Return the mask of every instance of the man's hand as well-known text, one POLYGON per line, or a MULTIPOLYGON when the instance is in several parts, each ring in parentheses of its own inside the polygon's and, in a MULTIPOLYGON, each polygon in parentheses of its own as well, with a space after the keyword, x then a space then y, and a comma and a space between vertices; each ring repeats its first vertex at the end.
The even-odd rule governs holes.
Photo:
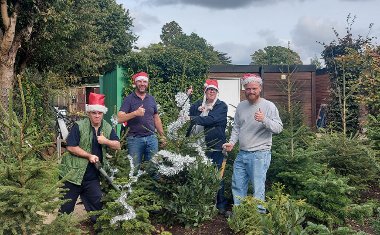
POLYGON ((232 151, 232 150, 234 146, 234 144, 232 143, 224 143, 222 146, 223 150, 224 149, 228 152, 232 151))
POLYGON ((259 109, 254 115, 255 120, 259 122, 263 122, 263 121, 265 117, 264 113, 260 110, 260 107, 259 109))
POLYGON ((92 155, 89 156, 88 159, 90 163, 95 163, 99 161, 99 160, 98 156, 92 154, 92 155))
POLYGON ((102 132, 101 133, 98 137, 97 135, 97 140, 99 144, 107 144, 108 140, 106 137, 105 138, 102 132))
POLYGON ((136 116, 144 116, 145 112, 145 107, 144 109, 142 104, 138 109, 134 111, 134 112, 136 116))
POLYGON ((167 141, 165 136, 163 135, 159 137, 160 148, 165 148, 167 144, 167 141))

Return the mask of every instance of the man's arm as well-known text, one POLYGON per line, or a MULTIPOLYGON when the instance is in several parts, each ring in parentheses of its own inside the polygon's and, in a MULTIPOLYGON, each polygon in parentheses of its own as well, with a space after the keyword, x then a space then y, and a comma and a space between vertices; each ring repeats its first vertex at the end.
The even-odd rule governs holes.
POLYGON ((155 127, 157 131, 160 136, 164 136, 164 132, 162 122, 157 112, 153 117, 154 117, 154 121, 155 127))
POLYGON ((137 109, 133 111, 131 109, 131 100, 130 96, 129 96, 124 99, 124 100, 117 115, 118 119, 118 123, 122 123, 127 122, 132 119, 139 116, 144 116, 145 110, 142 105, 137 109))
POLYGON ((118 112, 118 123, 123 123, 128 121, 136 117, 140 116, 144 116, 145 110, 142 105, 138 108, 138 109, 129 113, 128 113, 121 111, 118 112))
POLYGON ((213 110, 209 112, 210 113, 206 116, 192 116, 191 119, 193 123, 199 125, 204 126, 208 126, 210 127, 215 125, 219 123, 225 121, 226 123, 227 119, 227 115, 228 109, 227 105, 223 102, 218 105, 215 105, 213 110))
POLYGON ((98 156, 94 155, 90 153, 89 153, 78 146, 67 146, 67 150, 72 154, 76 156, 84 158, 88 160, 89 162, 94 163, 98 162, 99 160, 98 156))
POLYGON ((267 116, 263 115, 263 117, 261 121, 267 129, 269 129, 272 133, 279 134, 283 129, 283 125, 281 120, 279 116, 279 112, 276 106, 273 104, 270 108, 269 113, 268 111, 269 115, 267 116))

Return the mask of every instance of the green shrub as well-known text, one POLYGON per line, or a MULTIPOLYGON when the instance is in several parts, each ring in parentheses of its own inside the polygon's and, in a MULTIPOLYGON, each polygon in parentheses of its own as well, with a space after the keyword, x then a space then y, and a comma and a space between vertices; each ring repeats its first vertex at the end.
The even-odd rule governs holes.
POLYGON ((67 234, 78 235, 82 234, 83 231, 77 226, 79 223, 75 217, 71 214, 59 214, 56 219, 49 224, 43 226, 40 234, 42 235, 61 234, 67 234))
POLYGON ((349 179, 349 184, 358 188, 364 188, 371 182, 376 181, 379 177, 380 167, 379 163, 375 157, 375 152, 368 146, 367 146, 363 140, 356 136, 349 138, 346 137, 342 134, 333 133, 331 134, 324 134, 321 138, 316 141, 313 147, 316 150, 321 152, 314 157, 319 161, 326 164, 330 167, 335 169, 336 173, 349 179))
POLYGON ((289 152, 281 152, 279 146, 272 156, 272 162, 268 174, 268 179, 272 182, 279 182, 286 186, 286 191, 293 197, 297 199, 305 199, 307 203, 303 206, 306 211, 306 217, 320 223, 330 224, 329 225, 342 222, 346 214, 342 209, 351 204, 351 195, 354 188, 347 185, 347 179, 335 174, 333 170, 329 169, 326 164, 317 163, 314 157, 320 153, 312 149, 306 149, 296 148, 292 157, 289 152))
POLYGON ((362 205, 354 204, 353 204, 345 208, 347 212, 349 218, 351 218, 357 221, 362 224, 363 224, 365 219, 368 218, 372 217, 374 215, 375 203, 368 202, 362 205))
MULTIPOLYGON (((182 179, 182 182, 168 178, 165 179, 165 183, 158 188, 158 192, 162 195, 166 195, 164 199, 163 207, 167 224, 177 223, 183 224, 186 226, 198 226, 203 222, 212 218, 216 213, 216 209, 215 205, 216 195, 220 185, 220 181, 218 178, 219 173, 215 166, 211 164, 205 164, 199 158, 196 163, 183 172, 179 178, 182 179)), ((172 177, 178 179, 178 174, 172 177)))
POLYGON ((241 232, 245 234, 301 234, 303 230, 301 225, 305 219, 304 216, 305 212, 300 207, 305 203, 301 200, 295 200, 290 198, 289 196, 282 193, 284 187, 275 184, 273 193, 273 197, 269 197, 266 203, 249 196, 243 199, 242 203, 238 206, 233 207, 233 216, 227 220, 229 225, 236 233, 241 232), (267 208, 268 212, 267 214, 260 214, 258 211, 258 205, 262 205, 267 208))
POLYGON ((358 232, 348 227, 340 227, 331 230, 324 225, 311 223, 312 222, 308 222, 307 225, 307 227, 305 229, 306 234, 311 235, 366 235, 366 233, 364 232, 358 232))

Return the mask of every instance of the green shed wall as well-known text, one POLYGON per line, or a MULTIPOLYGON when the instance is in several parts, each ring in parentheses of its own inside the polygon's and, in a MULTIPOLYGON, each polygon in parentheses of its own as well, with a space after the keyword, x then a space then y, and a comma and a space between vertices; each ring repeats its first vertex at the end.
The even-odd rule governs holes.
MULTIPOLYGON (((123 93, 124 87, 130 85, 130 79, 125 76, 125 69, 118 65, 115 69, 107 72, 102 76, 101 75, 99 79, 100 87, 100 93, 105 94, 106 98, 105 99, 105 104, 108 108, 108 112, 106 114, 104 118, 109 122, 110 122, 112 115, 117 114, 120 108, 124 98, 124 94, 123 93)), ((117 134, 120 135, 121 124, 118 124, 116 128, 117 134)))

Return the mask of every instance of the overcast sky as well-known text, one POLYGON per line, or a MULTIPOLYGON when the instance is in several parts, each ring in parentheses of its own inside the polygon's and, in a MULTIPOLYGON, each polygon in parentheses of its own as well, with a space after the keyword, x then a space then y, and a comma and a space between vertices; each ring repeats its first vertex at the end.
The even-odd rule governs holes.
POLYGON ((233 64, 250 64, 250 56, 254 51, 269 46, 282 46, 287 47, 290 41, 290 48, 299 54, 304 64, 309 64, 311 58, 317 55, 319 58, 323 47, 316 41, 328 43, 335 39, 333 28, 342 36, 346 35, 347 15, 356 16, 352 29, 355 39, 359 35, 364 36, 368 35, 376 37, 375 43, 379 46, 380 32, 380 0, 116 0, 119 4, 123 4, 124 8, 128 9, 134 20, 134 26, 133 30, 138 37, 137 46, 144 47, 150 44, 159 42, 162 26, 168 22, 175 21, 180 25, 184 33, 189 35, 193 32, 203 38, 217 50, 228 54, 231 58, 233 64), (369 28, 370 23, 374 23, 371 32, 369 28))

